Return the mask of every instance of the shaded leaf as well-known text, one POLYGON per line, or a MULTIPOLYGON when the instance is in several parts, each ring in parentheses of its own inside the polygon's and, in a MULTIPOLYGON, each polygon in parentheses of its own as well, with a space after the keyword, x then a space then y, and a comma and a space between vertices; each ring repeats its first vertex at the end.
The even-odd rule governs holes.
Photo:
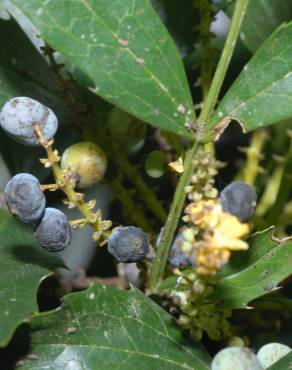
POLYGON ((228 308, 243 308, 247 306, 249 302, 276 289, 278 283, 280 282, 292 273, 292 241, 288 241, 281 243, 272 243, 270 239, 271 235, 271 229, 256 234, 250 241, 248 250, 245 257, 241 263, 238 259, 237 265, 233 272, 227 276, 222 278, 216 289, 213 297, 219 300, 222 306, 228 308))
POLYGON ((9 341, 18 325, 29 320, 32 313, 38 310, 37 299, 36 295, 38 287, 42 279, 50 274, 50 270, 63 265, 60 259, 54 255, 44 252, 33 237, 31 229, 20 223, 10 216, 6 211, 0 210, 0 346, 6 345, 9 341))
POLYGON ((184 0, 183 2, 180 0, 151 0, 154 7, 157 11, 176 43, 181 53, 182 57, 185 57, 194 51, 194 46, 196 41, 198 37, 195 31, 195 25, 198 25, 200 21, 199 12, 195 5, 196 5, 193 0, 184 0))
POLYGON ((53 370, 64 369, 69 363, 72 368, 96 370, 119 369, 135 370, 140 369, 159 369, 176 370, 180 369, 205 370, 209 369, 209 359, 207 354, 200 344, 188 342, 173 321, 172 317, 138 290, 125 291, 94 284, 88 290, 68 295, 64 298, 64 303, 61 309, 52 314, 35 316, 32 323, 32 353, 39 357, 35 360, 26 362, 22 368, 31 370, 44 368, 53 370))
POLYGON ((224 118, 229 117, 242 123, 246 130, 249 131, 281 121, 292 117, 292 46, 291 42, 292 34, 292 23, 281 25, 263 45, 245 67, 237 79, 231 87, 219 105, 216 113, 207 126, 207 133, 211 128, 215 131, 220 131, 224 118), (213 128, 218 125, 216 129, 213 128))
POLYGON ((156 126, 175 133, 188 136, 189 133, 184 124, 195 119, 193 107, 188 85, 182 63, 178 52, 172 40, 158 16, 153 9, 149 0, 121 0, 112 2, 103 0, 79 0, 67 2, 56 0, 45 2, 38 0, 13 0, 30 18, 40 31, 43 38, 55 49, 61 53, 67 60, 84 73, 92 80, 94 86, 92 90, 104 98, 141 119, 156 126), (184 113, 177 111, 181 103, 184 113))
MULTIPOLYGON (((60 136, 57 134, 57 139, 59 145, 59 137, 62 136, 62 143, 68 142, 64 133, 65 123, 70 122, 66 106, 62 98, 59 93, 54 77, 49 70, 49 66, 45 60, 37 50, 13 18, 9 20, 0 19, 0 57, 1 61, 0 68, 0 109, 10 99, 17 96, 27 96, 35 99, 50 107, 56 114, 60 122, 59 132, 60 136)), ((23 145, 16 143, 5 135, 4 131, 0 130, 0 151, 12 173, 30 171, 39 177, 45 178, 48 173, 39 162, 38 158, 43 157, 44 153, 43 149, 27 147, 23 145)))
MULTIPOLYGON (((273 31, 285 21, 291 20, 292 16, 292 2, 289 0, 253 0, 249 2, 241 29, 240 35, 241 39, 250 51, 254 53, 261 45, 272 33, 273 31)), ((232 15, 234 6, 229 6, 226 11, 228 15, 232 15)))

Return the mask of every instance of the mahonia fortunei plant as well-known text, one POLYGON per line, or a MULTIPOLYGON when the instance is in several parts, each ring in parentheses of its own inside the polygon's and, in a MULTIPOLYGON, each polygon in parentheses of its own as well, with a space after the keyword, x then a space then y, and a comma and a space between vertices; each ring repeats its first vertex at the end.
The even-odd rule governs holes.
POLYGON ((12 18, 0 21, 0 109, 0 212, 0 368, 35 368, 137 369, 137 364, 144 369, 256 370, 288 368, 292 361, 288 329, 291 325, 291 186, 292 156, 291 123, 291 75, 292 5, 287 0, 183 1, 148 0, 130 1, 51 1, 13 0, 7 6, 12 18), (217 29, 224 12, 232 19, 224 36, 217 29), (40 54, 32 42, 36 33, 43 41, 40 54), (22 29, 24 13, 33 31, 22 29))

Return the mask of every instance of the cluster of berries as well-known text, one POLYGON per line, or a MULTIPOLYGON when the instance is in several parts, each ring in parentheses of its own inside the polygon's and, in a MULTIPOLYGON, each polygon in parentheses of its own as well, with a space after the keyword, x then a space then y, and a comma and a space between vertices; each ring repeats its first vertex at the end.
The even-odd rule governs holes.
MULTIPOLYGON (((34 176, 28 173, 19 173, 11 178, 5 187, 4 194, 7 206, 11 213, 24 223, 29 223, 33 225, 35 230, 35 235, 41 246, 49 251, 59 252, 64 249, 70 244, 71 238, 71 230, 69 222, 65 214, 59 210, 54 208, 46 208, 46 199, 38 179, 34 176)), ((35 100, 25 97, 20 97, 9 100, 3 107, 0 113, 0 124, 3 130, 13 139, 22 144, 32 146, 37 146, 41 144, 34 130, 34 126, 38 125, 45 139, 49 141, 54 137, 58 127, 58 122, 57 118, 52 110, 35 100)))
POLYGON ((260 348, 256 355, 248 348, 244 347, 228 347, 224 349, 217 353, 212 362, 211 366, 211 370, 263 370, 268 368, 290 352, 291 348, 286 345, 279 343, 270 343, 265 345, 260 348))
MULTIPOLYGON (((64 249, 71 243, 71 230, 69 221, 64 213, 54 208, 46 208, 46 199, 38 179, 33 175, 26 173, 19 173, 10 179, 5 188, 4 193, 8 208, 13 215, 23 222, 33 224, 35 231, 35 236, 42 247, 51 252, 58 252, 64 249)), ((40 141, 35 131, 36 124, 39 128, 44 138, 48 143, 54 136, 58 127, 58 122, 57 118, 52 110, 39 102, 27 97, 18 97, 10 100, 4 105, 0 113, 0 125, 7 134, 16 141, 25 145, 34 146, 40 145, 40 141)), ((102 179, 106 171, 107 161, 105 154, 94 142, 82 142, 70 146, 64 153, 61 160, 61 169, 77 188, 86 188, 91 186, 102 179)), ((149 250, 149 241, 147 235, 139 228, 131 226, 114 229, 108 241, 108 251, 114 257, 116 261, 125 263, 136 262, 148 254, 149 250)))

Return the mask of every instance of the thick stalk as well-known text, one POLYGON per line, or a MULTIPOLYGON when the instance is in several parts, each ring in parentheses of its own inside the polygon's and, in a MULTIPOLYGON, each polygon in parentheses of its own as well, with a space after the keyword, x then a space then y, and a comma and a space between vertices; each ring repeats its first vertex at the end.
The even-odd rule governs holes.
MULTIPOLYGON (((174 195, 174 198, 171 207, 162 235, 156 258, 153 263, 149 278, 149 290, 154 293, 158 291, 160 284, 162 280, 173 238, 182 212, 186 197, 186 194, 184 188, 188 184, 190 176, 193 170, 192 165, 192 161, 199 145, 199 143, 195 142, 187 153, 184 165, 184 171, 180 179, 174 195)), ((230 28, 219 63, 216 70, 215 75, 198 121, 204 123, 209 119, 213 112, 226 72, 232 56, 245 12, 249 0, 237 0, 230 28)))
POLYGON ((209 119, 212 114, 218 98, 220 90, 224 80, 226 73, 228 67, 233 53, 240 30, 241 26, 246 10, 249 0, 237 0, 234 11, 230 27, 225 43, 214 77, 208 94, 206 99, 203 104, 203 108, 199 120, 201 122, 206 123, 209 119))
POLYGON ((200 64, 201 76, 201 81, 203 96, 203 102, 208 94, 209 89, 211 84, 213 71, 214 69, 213 56, 212 35, 210 31, 210 27, 212 22, 213 14, 212 6, 210 0, 199 0, 198 4, 200 15, 199 38, 202 50, 202 59, 200 64))
POLYGON ((164 227, 162 231, 159 248, 157 250, 157 254, 152 267, 149 278, 149 288, 151 292, 156 292, 159 285, 163 276, 164 270, 166 265, 169 252, 176 228, 182 212, 185 201, 186 195, 185 190, 185 186, 188 184, 189 178, 192 172, 192 161, 199 145, 200 144, 196 142, 187 153, 186 156, 184 166, 184 171, 180 178, 175 192, 174 197, 170 211, 166 222, 164 227))

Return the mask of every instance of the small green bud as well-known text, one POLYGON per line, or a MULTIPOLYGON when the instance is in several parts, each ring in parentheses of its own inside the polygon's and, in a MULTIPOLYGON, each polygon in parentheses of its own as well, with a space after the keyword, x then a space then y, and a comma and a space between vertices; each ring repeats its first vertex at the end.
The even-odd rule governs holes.
POLYGON ((117 107, 115 107, 110 111, 107 122, 107 127, 110 135, 115 142, 122 146, 126 146, 129 148, 139 142, 145 137, 147 128, 143 122, 117 107))
POLYGON ((162 176, 163 176, 166 171, 166 161, 165 154, 160 151, 157 150, 150 152, 146 159, 145 164, 145 170, 148 175, 153 178, 158 178, 162 176))

